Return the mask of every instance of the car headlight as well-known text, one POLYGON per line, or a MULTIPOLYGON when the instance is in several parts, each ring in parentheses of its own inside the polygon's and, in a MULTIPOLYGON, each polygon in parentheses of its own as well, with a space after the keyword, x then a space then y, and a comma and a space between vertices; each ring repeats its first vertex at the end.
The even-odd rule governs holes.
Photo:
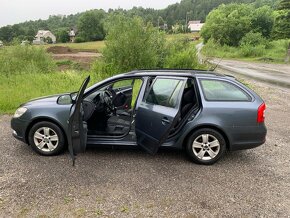
POLYGON ((27 108, 23 107, 21 107, 17 109, 13 117, 16 118, 18 118, 22 116, 27 110, 27 108))

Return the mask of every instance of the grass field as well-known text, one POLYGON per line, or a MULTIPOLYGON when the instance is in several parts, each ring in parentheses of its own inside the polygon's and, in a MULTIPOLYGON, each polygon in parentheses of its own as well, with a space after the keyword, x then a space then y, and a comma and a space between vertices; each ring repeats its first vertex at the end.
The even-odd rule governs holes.
POLYGON ((180 38, 190 38, 188 39, 199 36, 199 34, 197 33, 181 33, 179 34, 168 34, 166 35, 166 39, 170 41, 170 40, 174 40, 180 38))
POLYGON ((98 52, 102 52, 102 51, 105 46, 105 41, 96 41, 92 42, 76 43, 61 43, 46 45, 37 45, 40 47, 48 48, 54 46, 59 46, 68 47, 75 50, 80 51, 85 51, 98 52))
POLYGON ((287 49, 290 42, 289 40, 278 40, 269 42, 266 48, 248 46, 247 49, 238 47, 221 46, 217 43, 210 42, 204 46, 202 50, 202 54, 207 57, 213 57, 231 59, 237 59, 247 61, 269 62, 280 63, 284 63, 287 53, 287 49))
POLYGON ((40 74, 34 73, 12 75, 8 77, 0 74, 0 114, 9 113, 9 114, 14 113, 16 108, 21 104, 26 102, 31 99, 43 96, 67 92, 79 91, 78 90, 84 79, 89 75, 91 76, 91 80, 90 85, 94 84, 102 79, 100 75, 87 72, 68 71, 66 72, 55 72, 47 74, 40 74))
MULTIPOLYGON (((81 51, 102 52, 105 46, 105 41, 96 41, 92 42, 76 43, 59 43, 47 45, 38 45, 36 46, 41 47, 48 48, 54 46, 59 46, 68 47, 75 50, 80 51, 81 51)), ((174 40, 177 39, 181 37, 192 38, 198 35, 194 33, 187 33, 185 34, 176 34, 166 35, 166 39, 170 41, 170 40, 174 40)))

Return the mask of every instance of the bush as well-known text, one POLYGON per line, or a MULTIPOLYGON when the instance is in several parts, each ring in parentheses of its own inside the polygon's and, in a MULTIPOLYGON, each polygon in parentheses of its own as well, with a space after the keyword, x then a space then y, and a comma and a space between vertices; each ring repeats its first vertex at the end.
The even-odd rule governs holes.
POLYGON ((103 60, 105 59, 99 59, 93 63, 91 67, 91 71, 94 75, 95 74, 99 75, 99 77, 104 79, 106 78, 122 72, 113 64, 111 63, 107 63, 103 60))
POLYGON ((91 70, 100 74, 113 75, 122 72, 127 72, 136 69, 171 68, 202 68, 202 66, 198 64, 196 53, 193 43, 186 38, 181 37, 174 40, 170 39, 167 43, 164 33, 160 32, 149 23, 145 24, 143 20, 139 17, 128 18, 122 15, 112 15, 105 24, 108 31, 106 39, 106 46, 103 53, 104 57, 102 59, 98 59, 92 66, 91 70))
POLYGON ((12 74, 31 73, 38 73, 42 74, 45 73, 49 73, 55 71, 56 67, 55 63, 49 54, 43 49, 38 47, 30 46, 21 46, 9 46, 4 48, 0 50, 0 74, 8 76, 12 74))
POLYGON ((262 46, 266 46, 267 42, 267 40, 263 37, 261 33, 257 32, 252 32, 252 31, 248 33, 242 38, 240 45, 243 46, 248 46, 246 45, 253 46, 258 46, 258 45, 262 46))
POLYGON ((165 42, 165 38, 164 34, 159 32, 151 23, 145 24, 143 20, 139 17, 129 18, 122 15, 115 15, 110 17, 106 23, 107 34, 106 41, 106 46, 103 53, 104 55, 104 60, 107 66, 113 66, 120 72, 129 71, 134 69, 151 68, 161 67, 162 65, 164 48, 165 42))
POLYGON ((261 33, 257 32, 252 32, 252 31, 248 33, 242 38, 240 45, 240 53, 242 57, 257 57, 261 56, 265 53, 265 49, 267 44, 267 40, 263 37, 261 33))
POLYGON ((80 43, 85 42, 84 38, 80 36, 76 37, 74 42, 76 43, 80 43))
POLYGON ((212 39, 211 38, 203 48, 202 50, 202 54, 207 57, 211 57, 228 58, 234 58, 239 57, 239 50, 237 47, 233 47, 225 45, 221 46, 220 44, 216 42, 212 39))
POLYGON ((196 68, 204 68, 198 63, 197 52, 195 46, 195 45, 190 42, 189 42, 187 38, 179 38, 179 39, 172 41, 171 42, 167 44, 167 51, 165 56, 164 67, 167 68, 185 69, 186 68, 191 69, 196 68))
POLYGON ((264 55, 265 53, 265 46, 263 45, 259 45, 253 46, 249 44, 244 44, 243 46, 242 44, 240 51, 241 57, 259 57, 264 55))

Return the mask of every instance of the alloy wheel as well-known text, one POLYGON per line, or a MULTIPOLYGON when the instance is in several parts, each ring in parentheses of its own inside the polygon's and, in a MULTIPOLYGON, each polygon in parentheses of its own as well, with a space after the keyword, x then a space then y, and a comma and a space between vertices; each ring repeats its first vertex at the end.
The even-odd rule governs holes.
POLYGON ((52 128, 46 127, 42 127, 38 129, 37 129, 34 134, 33 137, 34 143, 37 147, 39 149, 44 152, 50 152, 56 149, 59 143, 59 138, 57 134, 52 128))
POLYGON ((195 138, 195 139, 192 144, 192 148, 194 155, 198 158, 202 160, 211 160, 215 158, 219 153, 221 148, 219 140, 214 136, 210 134, 202 134, 195 138))

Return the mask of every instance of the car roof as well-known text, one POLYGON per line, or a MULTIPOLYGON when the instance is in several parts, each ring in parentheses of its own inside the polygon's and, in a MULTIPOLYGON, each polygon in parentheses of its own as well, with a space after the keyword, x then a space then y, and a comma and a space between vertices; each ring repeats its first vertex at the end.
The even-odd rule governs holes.
POLYGON ((123 76, 176 76, 195 77, 227 77, 230 75, 226 75, 218 73, 213 71, 207 70, 184 69, 183 69, 144 69, 140 70, 136 70, 126 73, 120 75, 118 75, 122 77, 123 76))

